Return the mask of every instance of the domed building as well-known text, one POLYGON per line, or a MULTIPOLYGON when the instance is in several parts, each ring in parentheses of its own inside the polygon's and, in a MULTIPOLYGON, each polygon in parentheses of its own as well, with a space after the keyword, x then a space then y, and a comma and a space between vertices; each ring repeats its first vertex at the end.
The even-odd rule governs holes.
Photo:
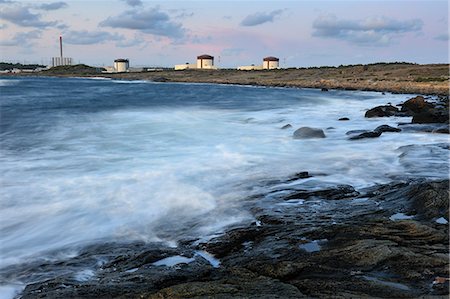
POLYGON ((274 69, 278 69, 279 67, 279 58, 271 56, 267 57, 266 56, 263 60, 263 69, 269 69, 267 70, 274 69))

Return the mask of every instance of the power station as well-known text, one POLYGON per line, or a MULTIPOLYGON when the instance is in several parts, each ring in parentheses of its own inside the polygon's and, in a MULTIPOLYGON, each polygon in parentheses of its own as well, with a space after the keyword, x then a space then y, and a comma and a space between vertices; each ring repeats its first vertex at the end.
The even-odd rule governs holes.
POLYGON ((52 67, 58 66, 71 65, 72 65, 72 58, 68 57, 64 57, 63 54, 62 36, 59 37, 60 49, 60 56, 58 57, 52 57, 52 67))

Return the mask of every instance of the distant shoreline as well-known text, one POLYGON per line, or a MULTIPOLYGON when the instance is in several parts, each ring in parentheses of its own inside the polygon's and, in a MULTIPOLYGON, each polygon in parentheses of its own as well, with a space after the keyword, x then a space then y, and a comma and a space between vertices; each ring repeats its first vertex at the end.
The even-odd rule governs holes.
POLYGON ((215 70, 186 70, 182 71, 166 70, 142 72, 118 73, 92 73, 72 72, 59 73, 51 70, 32 74, 6 74, 6 76, 45 76, 68 77, 101 77, 126 80, 146 80, 156 82, 210 83, 278 87, 309 88, 369 91, 447 96, 449 95, 449 64, 431 64, 423 65, 400 63, 393 63, 385 64, 379 64, 295 69, 284 69, 265 71, 242 71, 229 69, 215 70))

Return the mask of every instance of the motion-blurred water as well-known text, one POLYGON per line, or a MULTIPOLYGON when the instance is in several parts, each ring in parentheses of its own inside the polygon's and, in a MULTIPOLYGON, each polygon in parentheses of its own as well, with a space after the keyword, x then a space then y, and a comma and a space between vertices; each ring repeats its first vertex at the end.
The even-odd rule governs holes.
POLYGON ((447 150, 407 147, 411 151, 405 156, 399 146, 448 142, 448 136, 444 134, 410 133, 385 133, 379 138, 349 142, 346 131, 358 129, 373 129, 382 123, 396 126, 398 122, 408 122, 409 118, 390 118, 364 119, 364 110, 389 102, 396 105, 412 96, 350 91, 323 92, 307 89, 290 89, 197 84, 153 83, 142 81, 125 81, 69 78, 5 78, 0 81, 1 117, 1 182, 0 241, 1 259, 0 268, 44 256, 48 250, 64 249, 65 254, 76 254, 76 248, 91 243, 114 240, 175 241, 186 236, 199 237, 215 233, 226 225, 249 219, 249 215, 241 206, 242 200, 264 188, 258 181, 276 178, 283 178, 300 171, 325 174, 308 180, 304 188, 317 188, 329 184, 350 184, 357 188, 388 181, 394 176, 448 177, 447 150), (312 140, 294 140, 291 133, 300 126, 323 128, 328 138, 312 140), (281 130, 282 125, 292 123, 293 129, 281 130), (341 117, 349 117, 351 121, 337 121, 341 117))

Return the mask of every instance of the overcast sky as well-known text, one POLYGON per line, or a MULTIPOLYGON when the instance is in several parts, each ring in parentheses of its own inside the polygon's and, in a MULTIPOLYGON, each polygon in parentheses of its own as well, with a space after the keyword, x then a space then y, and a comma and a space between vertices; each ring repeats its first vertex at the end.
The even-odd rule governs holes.
POLYGON ((421 63, 445 63, 449 62, 448 49, 448 1, 369 1, 365 0, 353 1, 210 1, 86 0, 30 1, 0 0, 0 59, 6 61, 48 64, 51 57, 59 55, 59 35, 63 36, 65 56, 72 57, 75 61, 91 65, 108 66, 117 58, 129 58, 131 66, 170 66, 187 62, 194 63, 197 55, 208 54, 215 56, 216 64, 223 67, 236 67, 240 65, 261 64, 264 56, 278 56, 282 67, 299 67, 401 61, 421 63))

